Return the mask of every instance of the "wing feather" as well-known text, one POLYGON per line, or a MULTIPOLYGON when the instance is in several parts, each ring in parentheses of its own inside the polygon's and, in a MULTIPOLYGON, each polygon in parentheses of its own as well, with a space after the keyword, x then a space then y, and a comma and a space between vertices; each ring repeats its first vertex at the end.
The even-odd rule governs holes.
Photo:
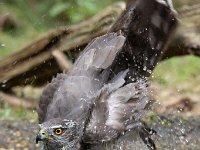
POLYGON ((106 34, 100 37, 98 37, 90 43, 89 44, 85 49, 83 53, 77 60, 74 65, 75 67, 80 69, 87 70, 90 68, 97 69, 95 70, 101 69, 105 69, 111 65, 116 56, 116 55, 121 49, 124 43, 125 39, 125 37, 124 37, 115 33, 108 33, 110 34, 106 34))
POLYGON ((66 76, 66 74, 58 74, 57 77, 52 80, 51 83, 48 83, 45 88, 40 98, 39 104, 37 110, 39 123, 45 122, 44 121, 46 117, 46 115, 47 109, 49 105, 52 101, 55 93, 56 91, 59 87, 61 83, 65 80, 66 76))
POLYGON ((138 122, 146 113, 145 107, 149 104, 149 96, 148 92, 147 83, 141 80, 134 83, 131 83, 124 86, 115 91, 116 92, 111 93, 107 101, 108 103, 108 117, 106 123, 106 125, 118 130, 125 130, 128 125, 128 122, 131 122, 131 120, 134 120, 134 122, 138 122))
POLYGON ((97 38, 88 44, 84 51, 79 57, 75 63, 73 69, 65 75, 59 75, 48 84, 43 93, 40 100, 39 105, 38 113, 40 122, 43 122, 53 118, 61 117, 64 118, 76 119, 80 121, 84 120, 84 118, 88 117, 89 110, 93 100, 91 97, 103 86, 103 82, 105 82, 106 73, 101 75, 100 71, 107 68, 111 65, 117 54, 120 50, 124 43, 125 39, 124 37, 115 33, 109 33, 97 38))

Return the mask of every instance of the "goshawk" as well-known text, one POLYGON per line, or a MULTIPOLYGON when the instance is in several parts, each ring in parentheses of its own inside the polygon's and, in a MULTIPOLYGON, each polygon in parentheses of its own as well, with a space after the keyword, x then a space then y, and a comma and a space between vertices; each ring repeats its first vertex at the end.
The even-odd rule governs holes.
POLYGON ((104 141, 109 141, 114 139, 121 135, 125 131, 133 129, 138 129, 141 137, 147 145, 149 149, 155 149, 155 146, 150 137, 151 131, 142 124, 140 120, 148 112, 151 107, 151 99, 149 98, 148 89, 147 78, 156 64, 169 37, 174 28, 176 20, 172 5, 170 0, 138 0, 134 3, 131 1, 124 12, 108 33, 91 41, 75 62, 73 67, 67 74, 59 74, 45 87, 39 103, 38 113, 40 130, 36 138, 36 142, 42 141, 44 150, 80 149, 82 143, 88 143, 92 144, 104 141))

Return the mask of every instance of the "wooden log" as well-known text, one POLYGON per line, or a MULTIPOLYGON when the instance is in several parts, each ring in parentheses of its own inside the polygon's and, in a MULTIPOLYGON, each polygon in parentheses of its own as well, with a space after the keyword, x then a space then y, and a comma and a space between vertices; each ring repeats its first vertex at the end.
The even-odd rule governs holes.
POLYGON ((35 107, 35 104, 33 104, 29 101, 21 98, 19 98, 13 95, 7 94, 3 92, 0 92, 0 100, 2 101, 6 101, 4 102, 10 105, 10 106, 19 107, 27 108, 31 108, 35 107))
POLYGON ((72 65, 73 65, 70 60, 66 57, 64 53, 59 50, 54 50, 52 53, 52 54, 57 62, 61 70, 64 70, 62 71, 66 72, 71 69, 72 65))
POLYGON ((196 3, 196 5, 193 1, 194 5, 189 6, 178 9, 179 19, 180 17, 180 23, 178 28, 175 34, 171 40, 171 41, 167 50, 163 55, 162 60, 166 60, 165 59, 177 56, 189 55, 189 54, 197 56, 200 56, 200 33, 199 29, 200 25, 200 2, 196 3))

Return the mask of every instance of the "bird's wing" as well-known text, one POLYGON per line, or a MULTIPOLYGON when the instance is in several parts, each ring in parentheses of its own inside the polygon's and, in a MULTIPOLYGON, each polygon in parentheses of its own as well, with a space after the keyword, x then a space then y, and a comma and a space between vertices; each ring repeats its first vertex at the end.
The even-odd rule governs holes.
POLYGON ((73 74, 77 73, 77 70, 85 70, 88 72, 90 72, 90 70, 97 71, 95 70, 100 70, 108 68, 112 63, 114 60, 117 54, 121 49, 124 43, 125 39, 125 37, 121 35, 117 35, 116 33, 109 33, 102 36, 98 37, 88 44, 88 45, 83 52, 76 61, 72 70, 69 74, 73 74))
POLYGON ((52 79, 51 83, 48 83, 45 88, 40 98, 39 104, 37 110, 39 123, 45 122, 44 121, 46 117, 46 114, 48 106, 52 101, 54 96, 54 95, 62 82, 64 81, 67 76, 65 75, 67 74, 58 74, 56 78, 52 79))
POLYGON ((123 36, 113 33, 109 33, 97 38, 88 44, 83 53, 79 57, 75 63, 71 71, 66 75, 59 76, 55 78, 52 82, 48 84, 43 93, 40 100, 39 105, 38 113, 40 122, 46 121, 50 119, 59 117, 72 119, 81 120, 86 117, 88 117, 88 112, 90 108, 93 101, 92 96, 96 94, 94 93, 102 87, 105 79, 105 74, 103 70, 109 67, 112 63, 116 55, 120 50, 124 43, 125 39, 123 36))
POLYGON ((124 86, 118 89, 114 92, 110 94, 107 100, 108 116, 105 124, 115 129, 121 131, 119 130, 123 131, 129 128, 134 124, 131 123, 138 123, 139 120, 151 109, 150 104, 151 106, 152 102, 149 95, 149 91, 147 85, 147 81, 145 80, 138 80, 137 82, 131 83, 124 86))
POLYGON ((125 44, 112 65, 111 69, 115 74, 128 68, 129 71, 125 79, 126 81, 124 85, 119 86, 119 89, 112 91, 108 89, 102 92, 98 98, 91 117, 90 122, 87 127, 85 138, 85 142, 89 141, 93 142, 96 140, 105 140, 111 138, 116 137, 117 133, 133 127, 149 110, 152 101, 148 94, 147 82, 146 79, 151 73, 159 59, 165 45, 177 23, 174 10, 169 0, 137 0, 135 4, 134 0, 130 0, 131 2, 116 23, 110 30, 112 32, 122 31, 122 33, 126 38, 125 44))
POLYGON ((115 138, 118 136, 119 132, 111 127, 105 125, 106 122, 108 118, 109 113, 108 106, 108 98, 113 91, 115 91, 124 85, 125 81, 125 79, 124 79, 128 71, 129 70, 124 70, 126 71, 121 72, 117 75, 107 84, 100 90, 96 96, 95 103, 91 112, 91 116, 88 124, 86 128, 83 140, 86 143, 93 143, 101 141, 107 141, 111 139, 115 138))
MULTIPOLYGON (((166 44, 171 36, 177 24, 176 13, 173 8, 171 0, 136 0, 136 3, 134 0, 130 0, 130 3, 127 4, 127 8, 119 18, 117 22, 111 27, 111 32, 116 32, 122 29, 122 34, 127 38, 123 47, 112 66, 113 71, 114 73, 118 72, 127 68, 131 68, 129 72, 129 77, 132 76, 132 78, 148 77, 151 75, 152 71, 158 62, 165 50, 166 44)), ((131 81, 130 77, 129 84, 131 81)))
POLYGON ((132 83, 125 85, 124 75, 123 77, 110 84, 108 84, 105 89, 104 87, 98 97, 92 112, 90 121, 86 129, 85 142, 89 142, 106 141, 117 137, 118 134, 131 128, 135 127, 143 116, 152 109, 153 100, 150 99, 148 84, 145 79, 132 83))

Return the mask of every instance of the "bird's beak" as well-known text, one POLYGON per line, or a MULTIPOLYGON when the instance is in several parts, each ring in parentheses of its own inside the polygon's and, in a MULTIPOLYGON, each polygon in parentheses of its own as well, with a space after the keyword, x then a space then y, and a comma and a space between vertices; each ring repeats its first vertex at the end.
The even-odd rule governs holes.
POLYGON ((41 129, 37 135, 36 138, 36 144, 38 144, 38 141, 43 141, 43 140, 48 138, 48 136, 47 132, 43 129, 41 129))

